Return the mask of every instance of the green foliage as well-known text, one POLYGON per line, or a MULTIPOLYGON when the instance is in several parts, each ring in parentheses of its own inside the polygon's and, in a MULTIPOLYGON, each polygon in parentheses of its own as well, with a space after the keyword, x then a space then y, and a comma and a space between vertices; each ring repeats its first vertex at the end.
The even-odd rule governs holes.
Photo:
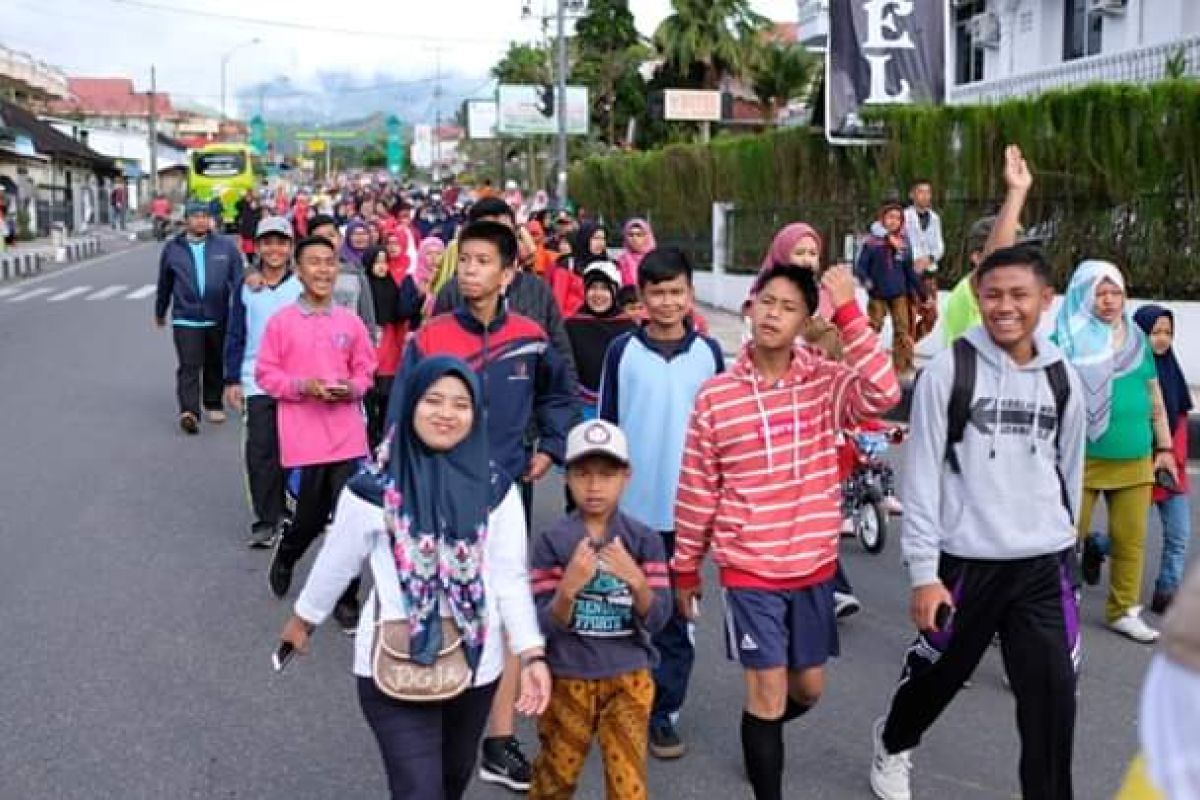
POLYGON ((751 88, 763 106, 765 119, 774 120, 780 110, 793 100, 805 96, 811 89, 821 63, 820 59, 802 47, 782 42, 771 42, 761 47, 749 72, 751 88))
POLYGON ((1176 80, 1186 77, 1188 69, 1188 61, 1184 47, 1179 47, 1165 60, 1164 71, 1165 77, 1169 80, 1176 80))
POLYGON ((627 0, 590 0, 587 14, 578 21, 573 45, 575 57, 570 81, 588 86, 592 107, 592 121, 597 131, 603 132, 605 143, 616 144, 630 118, 643 116, 646 108, 645 83, 638 71, 639 65, 651 57, 651 52, 638 33, 627 0))
POLYGON ((944 280, 955 280, 964 266, 966 230, 977 217, 994 211, 1003 195, 1002 156, 1005 143, 1020 143, 1036 177, 1024 223, 1049 236, 1047 246, 1061 286, 1077 262, 1087 256, 1112 258, 1127 270, 1133 291, 1145 296, 1200 297, 1200 277, 1192 265, 1200 253, 1200 88, 1195 81, 1167 81, 1147 86, 1099 85, 996 105, 892 108, 873 112, 887 124, 888 140, 878 147, 831 148, 820 133, 799 127, 756 136, 721 138, 708 145, 671 145, 661 150, 588 159, 576 165, 571 174, 572 198, 612 220, 644 215, 653 219, 660 240, 700 241, 709 235, 713 201, 734 202, 735 267, 750 268, 758 262, 776 228, 800 218, 816 224, 828 240, 827 258, 841 257, 841 236, 866 229, 881 198, 889 194, 903 196, 914 178, 932 179, 949 251, 944 280))
POLYGON ((508 50, 500 61, 491 70, 492 76, 502 83, 511 84, 544 84, 552 82, 553 74, 551 67, 552 54, 548 48, 540 45, 510 43, 508 50))
POLYGON ((697 65, 703 68, 703 88, 716 89, 722 75, 744 76, 754 60, 756 48, 770 21, 752 10, 750 0, 672 0, 673 13, 661 22, 653 37, 654 44, 661 56, 679 72, 687 74, 697 65))

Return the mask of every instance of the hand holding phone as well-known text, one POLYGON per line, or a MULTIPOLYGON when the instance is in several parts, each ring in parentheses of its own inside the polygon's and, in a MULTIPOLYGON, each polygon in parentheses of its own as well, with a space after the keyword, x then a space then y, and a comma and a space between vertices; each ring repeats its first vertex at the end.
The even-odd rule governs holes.
POLYGON ((954 613, 954 607, 948 603, 943 603, 938 606, 935 616, 935 624, 937 632, 944 632, 953 621, 954 613))

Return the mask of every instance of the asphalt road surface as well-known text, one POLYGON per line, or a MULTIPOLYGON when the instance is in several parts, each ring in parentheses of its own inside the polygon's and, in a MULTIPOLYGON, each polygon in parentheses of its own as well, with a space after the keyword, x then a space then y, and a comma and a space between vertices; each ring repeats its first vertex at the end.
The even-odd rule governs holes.
MULTIPOLYGON (((292 800, 385 797, 384 777, 372 737, 359 714, 350 672, 351 640, 329 627, 316 634, 312 653, 278 676, 268 657, 289 606, 270 597, 265 580, 267 554, 247 550, 243 543, 249 519, 243 486, 237 421, 186 439, 175 426, 172 337, 151 325, 156 248, 147 244, 33 281, 0 286, 0 740, 0 800, 100 798, 239 798, 292 800)), ((786 795, 798 798, 866 798, 872 720, 884 710, 910 636, 905 579, 894 538, 883 555, 871 556, 847 539, 844 560, 866 610, 842 625, 842 657, 829 666, 827 694, 818 709, 787 729, 786 795)), ((1002 684, 998 653, 992 653, 914 756, 916 797, 973 799, 1019 796, 1013 699, 1002 684)), ((652 798, 749 798, 742 775, 738 731, 742 686, 739 670, 724 658, 719 597, 711 574, 696 637, 700 654, 680 729, 691 751, 679 762, 650 764, 652 798)), ((1085 665, 1081 684, 1075 765, 1077 798, 1110 798, 1136 746, 1137 695, 1151 651, 1101 628, 1102 590, 1090 587, 1085 594, 1085 665)), ((545 525, 558 511, 561 489, 553 479, 538 491, 536 522, 545 525)), ((594 756, 579 797, 603 796, 594 756)), ((470 798, 499 798, 506 793, 475 783, 470 798)), ((525 722, 520 733, 533 751, 533 726, 525 722)), ((1157 524, 1151 528, 1151 557, 1157 559, 1157 524)))

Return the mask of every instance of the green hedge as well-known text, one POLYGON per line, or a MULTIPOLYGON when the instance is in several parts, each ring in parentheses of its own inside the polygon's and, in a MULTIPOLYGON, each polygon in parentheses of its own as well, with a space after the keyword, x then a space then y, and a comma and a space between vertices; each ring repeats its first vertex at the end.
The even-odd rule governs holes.
MULTIPOLYGON (((1101 85, 993 105, 893 108, 876 112, 887 124, 888 141, 874 147, 830 147, 819 132, 796 128, 755 136, 719 138, 708 145, 674 145, 659 151, 591 158, 576 165, 571 172, 571 192, 576 201, 614 221, 641 214, 652 219, 660 240, 698 240, 709 233, 713 201, 733 201, 743 221, 779 218, 781 210, 819 224, 826 219, 836 235, 846 208, 869 209, 887 195, 902 195, 912 180, 928 176, 934 183, 952 256, 947 271, 951 280, 961 269, 965 230, 976 216, 992 211, 1002 195, 1002 149, 1007 142, 1020 143, 1037 179, 1024 222, 1050 234, 1047 248, 1062 282, 1077 261, 1086 256, 1114 258, 1128 273, 1134 290, 1142 294, 1199 297, 1200 287, 1191 264, 1200 251, 1200 83, 1173 80, 1146 86, 1101 85)), ((768 245, 762 223, 738 226, 763 241, 736 240, 737 264, 748 267, 768 245)), ((840 254, 840 241, 830 242, 830 257, 840 254)))

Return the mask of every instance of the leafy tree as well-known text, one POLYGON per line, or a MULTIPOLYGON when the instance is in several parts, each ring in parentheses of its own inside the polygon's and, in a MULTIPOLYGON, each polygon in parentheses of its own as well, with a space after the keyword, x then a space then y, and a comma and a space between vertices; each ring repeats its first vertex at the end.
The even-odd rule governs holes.
POLYGON ((653 37, 654 45, 662 57, 679 73, 688 74, 699 65, 703 75, 702 88, 717 90, 723 75, 745 76, 754 62, 756 49, 769 24, 768 19, 752 10, 750 0, 672 0, 673 13, 661 22, 653 37))
POLYGON ((769 122, 777 119, 780 111, 792 100, 805 96, 811 89, 821 63, 818 58, 801 47, 781 42, 771 42, 762 47, 749 71, 750 85, 763 107, 764 120, 769 122))
POLYGON ((646 111, 645 83, 639 72, 640 65, 652 57, 651 50, 638 33, 627 0, 590 0, 587 14, 577 22, 574 42, 575 60, 571 80, 588 86, 593 104, 592 119, 598 128, 606 132, 605 139, 609 145, 617 144, 618 128, 627 124, 630 118, 640 116, 646 111))
POLYGON ((545 46, 514 43, 510 43, 508 50, 502 58, 491 70, 492 76, 502 83, 511 84, 546 84, 552 82, 551 52, 545 46))

